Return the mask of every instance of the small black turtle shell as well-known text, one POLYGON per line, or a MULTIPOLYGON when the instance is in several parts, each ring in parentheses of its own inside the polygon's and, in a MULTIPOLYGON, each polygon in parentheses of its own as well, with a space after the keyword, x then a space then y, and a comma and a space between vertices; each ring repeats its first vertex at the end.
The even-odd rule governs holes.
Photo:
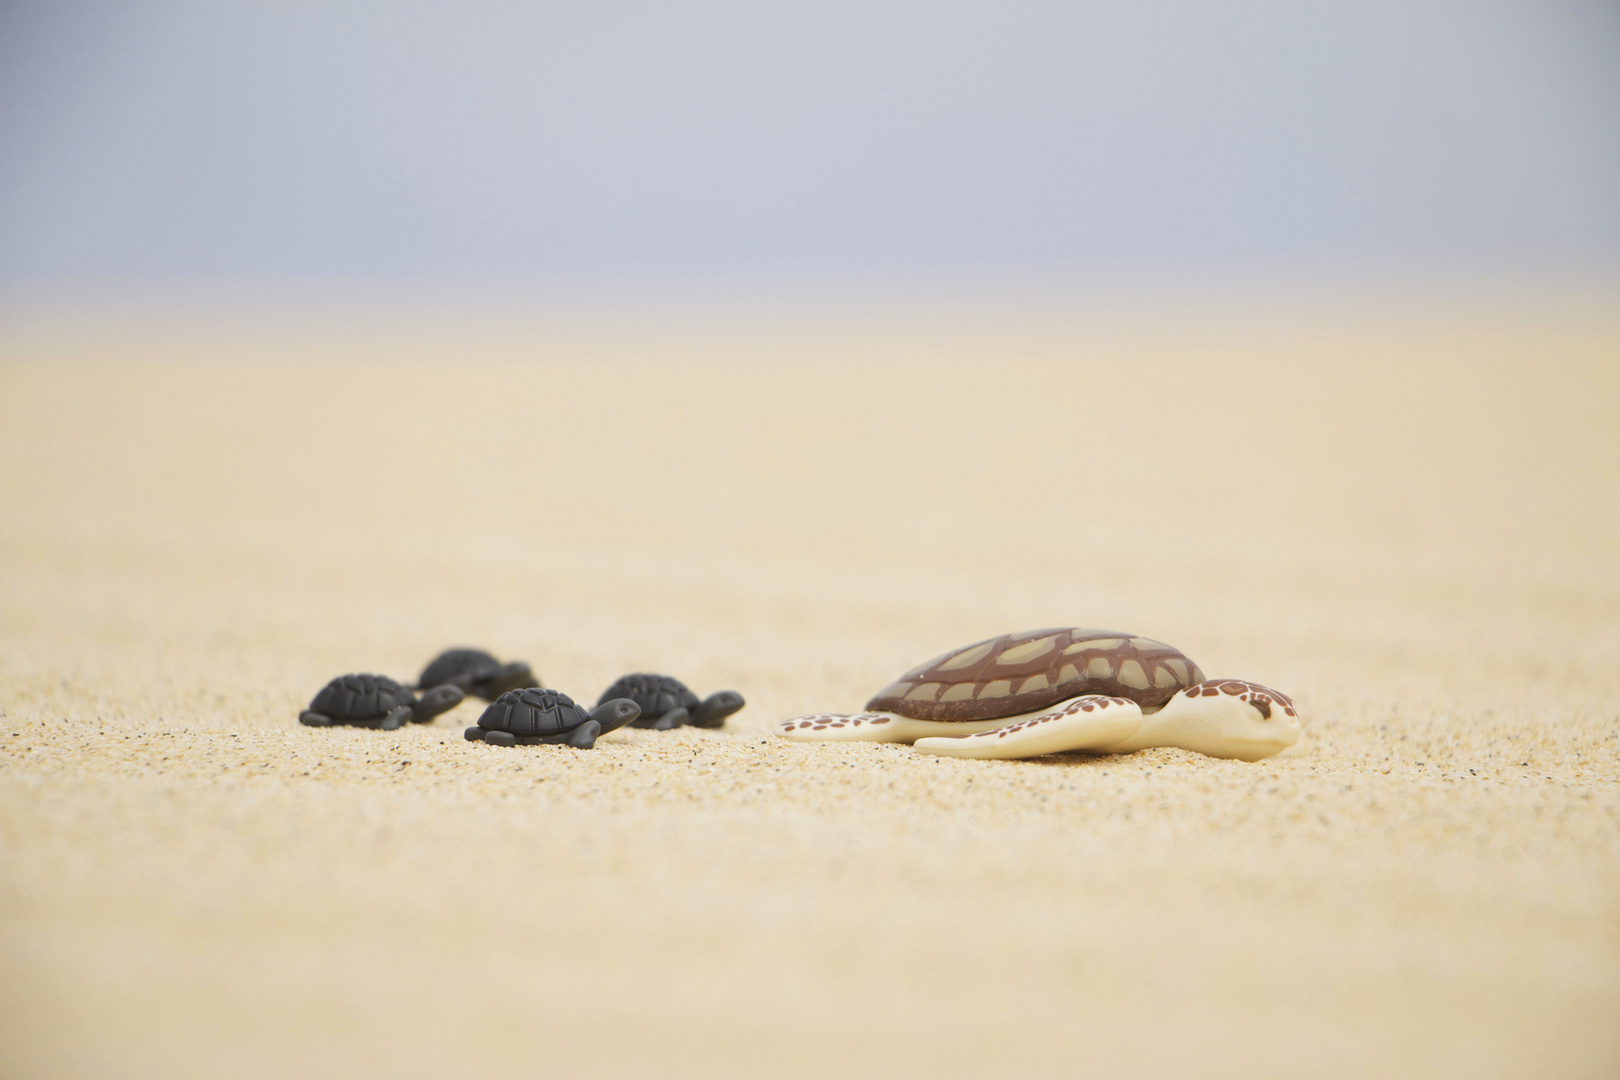
POLYGON ((494 656, 483 650, 470 648, 453 648, 442 653, 426 666, 418 680, 417 689, 426 690, 439 685, 452 685, 490 702, 507 690, 540 686, 528 664, 520 662, 501 664, 494 656))
POLYGON ((349 674, 333 679, 314 698, 309 707, 310 711, 323 714, 337 721, 359 721, 380 719, 397 707, 415 705, 417 699, 412 690, 389 677, 372 674, 349 674))
POLYGON ((418 687, 427 688, 446 683, 455 683, 464 687, 493 679, 500 672, 501 664, 494 656, 482 650, 467 648, 456 648, 443 652, 426 666, 418 680, 418 687))
POLYGON ((505 731, 517 736, 549 736, 571 731, 590 719, 589 713, 564 693, 548 689, 529 688, 509 691, 501 695, 487 707, 477 723, 478 727, 488 731, 505 731))
POLYGON ((642 710, 639 719, 653 721, 675 708, 695 709, 701 700, 681 682, 673 677, 648 673, 636 673, 623 676, 604 691, 598 701, 598 706, 616 698, 629 698, 642 710))

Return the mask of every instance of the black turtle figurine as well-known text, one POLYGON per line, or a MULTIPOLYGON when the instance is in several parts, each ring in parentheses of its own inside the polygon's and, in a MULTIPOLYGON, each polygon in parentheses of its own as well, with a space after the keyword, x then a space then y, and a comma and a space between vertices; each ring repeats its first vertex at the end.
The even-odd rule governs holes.
POLYGON ((418 698, 413 690, 385 676, 370 674, 349 674, 334 679, 318 692, 306 710, 300 713, 299 721, 306 726, 348 725, 388 730, 399 729, 405 722, 426 723, 460 703, 465 695, 461 688, 451 685, 435 686, 418 698))
POLYGON ((735 691, 718 691, 702 701, 680 681, 669 676, 647 673, 635 673, 623 676, 603 692, 599 701, 604 702, 617 698, 628 698, 640 707, 640 717, 633 722, 633 726, 668 731, 683 724, 706 728, 719 728, 727 718, 745 706, 745 699, 735 691))
POLYGON ((459 686, 463 691, 491 702, 509 690, 540 686, 527 663, 514 662, 503 665, 490 653, 474 648, 453 648, 442 653, 425 667, 418 681, 418 689, 447 684, 459 686))
POLYGON ((503 693, 487 707, 476 725, 465 730, 465 739, 503 746, 542 744, 566 744, 579 749, 592 749, 599 736, 633 721, 639 715, 639 707, 630 699, 607 700, 588 712, 567 695, 555 690, 535 688, 523 688, 503 693))

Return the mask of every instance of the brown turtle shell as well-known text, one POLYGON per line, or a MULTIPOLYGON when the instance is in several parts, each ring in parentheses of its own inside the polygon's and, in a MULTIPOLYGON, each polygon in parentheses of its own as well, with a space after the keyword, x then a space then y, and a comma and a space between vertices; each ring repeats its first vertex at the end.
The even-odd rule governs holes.
POLYGON ((954 650, 910 670, 871 699, 864 708, 923 720, 946 721, 984 720, 1030 712, 1072 697, 1093 694, 1127 698, 1147 710, 1161 706, 1180 690, 1204 679, 1197 665, 1179 651, 1160 642, 1121 632, 1082 628, 1055 628, 1008 634, 954 650))

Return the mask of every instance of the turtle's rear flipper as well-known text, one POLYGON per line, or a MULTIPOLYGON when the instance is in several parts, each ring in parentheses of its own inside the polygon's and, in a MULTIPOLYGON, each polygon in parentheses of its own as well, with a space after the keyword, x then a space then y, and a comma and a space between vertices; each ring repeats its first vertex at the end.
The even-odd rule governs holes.
POLYGON ((329 716, 305 709, 299 716, 300 723, 307 726, 330 726, 333 722, 329 716))
POLYGON ((1143 723, 1143 715, 1138 704, 1121 698, 1091 695, 1075 699, 1047 712, 1013 722, 1004 727, 956 737, 927 737, 917 740, 915 747, 920 752, 947 756, 986 759, 1013 759, 1076 751, 1106 752, 1102 749, 1135 735, 1143 723))
POLYGON ((400 728, 405 723, 413 718, 413 711, 411 707, 402 705, 390 710, 383 718, 376 722, 377 728, 381 730, 394 730, 400 728))
POLYGON ((598 705, 590 714, 590 719, 600 725, 600 732, 605 733, 616 729, 634 721, 640 714, 640 708, 635 702, 627 698, 615 698, 598 705))
POLYGON ((713 694, 697 705, 691 712, 691 717, 687 722, 694 726, 708 728, 717 728, 722 726, 726 718, 742 709, 746 702, 740 694, 734 691, 721 691, 713 694))
POLYGON ((651 724, 643 725, 655 730, 670 730, 680 726, 688 721, 689 715, 688 710, 683 707, 678 707, 668 711, 656 719, 651 724))
POLYGON ((435 687, 421 696, 410 710, 410 719, 416 723, 428 723, 440 714, 460 704, 466 694, 460 687, 447 683, 435 687))
POLYGON ((536 680, 529 665, 523 662, 513 662, 505 665, 491 678, 491 699, 511 690, 540 687, 540 683, 536 680))

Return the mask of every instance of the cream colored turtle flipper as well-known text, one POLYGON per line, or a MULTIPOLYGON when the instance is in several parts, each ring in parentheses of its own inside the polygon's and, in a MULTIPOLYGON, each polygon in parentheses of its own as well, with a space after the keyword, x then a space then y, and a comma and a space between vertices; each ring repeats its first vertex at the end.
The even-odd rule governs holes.
POLYGON ((984 759, 1014 759, 1071 751, 1089 750, 1127 738, 1143 724, 1143 712, 1137 704, 1124 698, 1089 695, 1066 701, 1050 709, 996 729, 955 737, 933 737, 920 739, 915 745, 920 752, 949 756, 984 759))
POLYGON ((1231 758, 1253 762, 1276 754, 1299 741, 1304 721, 1288 696, 1267 687, 1242 680, 1214 679, 1201 682, 1175 694, 1161 709, 1147 715, 1135 734, 1099 749, 1104 753, 1127 753, 1154 747, 1176 747, 1220 758, 1231 758))
POLYGON ((776 733, 788 739, 804 741, 846 741, 911 743, 922 738, 939 735, 954 735, 982 731, 1004 726, 1019 719, 1014 717, 993 720, 948 722, 919 720, 881 712, 864 712, 853 714, 812 714, 778 722, 776 733))

